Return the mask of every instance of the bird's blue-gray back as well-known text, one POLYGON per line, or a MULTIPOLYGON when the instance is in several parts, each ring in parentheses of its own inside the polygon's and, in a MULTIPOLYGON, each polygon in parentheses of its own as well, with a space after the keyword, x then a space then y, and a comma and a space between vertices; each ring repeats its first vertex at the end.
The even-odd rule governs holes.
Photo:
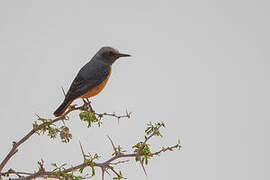
POLYGON ((109 66, 101 61, 102 60, 96 59, 95 60, 95 56, 92 60, 83 66, 73 81, 67 94, 66 98, 71 99, 75 98, 82 95, 87 92, 101 83, 107 78, 110 73, 110 66, 109 66))

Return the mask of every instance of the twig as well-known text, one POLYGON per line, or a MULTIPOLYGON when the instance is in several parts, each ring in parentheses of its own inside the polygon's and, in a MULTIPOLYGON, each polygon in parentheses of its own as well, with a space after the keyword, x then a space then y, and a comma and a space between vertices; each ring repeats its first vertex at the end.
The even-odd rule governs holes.
POLYGON ((145 136, 145 140, 143 144, 144 144, 151 138, 155 135, 156 135, 156 134, 161 127, 165 127, 164 123, 159 124, 157 127, 156 126, 153 132, 147 137, 148 136, 145 136))

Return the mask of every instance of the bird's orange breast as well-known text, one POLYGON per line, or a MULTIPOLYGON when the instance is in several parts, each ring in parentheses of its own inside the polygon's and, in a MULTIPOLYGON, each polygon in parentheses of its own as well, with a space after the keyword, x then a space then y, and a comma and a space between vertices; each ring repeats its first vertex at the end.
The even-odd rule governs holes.
POLYGON ((80 97, 83 98, 89 98, 94 96, 101 92, 107 83, 111 74, 112 70, 112 68, 110 65, 110 72, 106 79, 101 83, 95 87, 93 88, 89 91, 80 97))

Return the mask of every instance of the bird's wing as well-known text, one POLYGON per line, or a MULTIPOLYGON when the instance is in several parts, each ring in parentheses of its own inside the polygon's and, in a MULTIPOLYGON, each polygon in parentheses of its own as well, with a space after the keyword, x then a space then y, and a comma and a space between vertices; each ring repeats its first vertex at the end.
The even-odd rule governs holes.
POLYGON ((111 70, 110 67, 105 67, 104 66, 100 67, 92 68, 85 72, 80 71, 76 77, 73 81, 66 96, 67 99, 73 100, 83 95, 93 88, 100 84, 101 83, 107 78, 110 73, 111 70))

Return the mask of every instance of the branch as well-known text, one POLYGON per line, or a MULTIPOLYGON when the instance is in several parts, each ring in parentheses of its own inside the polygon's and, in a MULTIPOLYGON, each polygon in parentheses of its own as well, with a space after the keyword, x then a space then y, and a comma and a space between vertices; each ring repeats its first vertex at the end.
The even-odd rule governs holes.
MULTIPOLYGON (((28 176, 17 178, 17 180, 28 180, 39 177, 43 177, 47 178, 50 177, 59 176, 56 178, 61 178, 61 174, 57 175, 57 172, 49 171, 39 172, 35 173, 23 172, 11 172, 7 171, 9 172, 1 173, 1 175, 6 176, 10 174, 28 175, 28 176)), ((100 163, 95 163, 94 161, 93 166, 95 167, 99 167, 105 169, 111 169, 112 171, 114 173, 120 175, 114 170, 112 170, 114 168, 111 166, 116 164, 111 162, 113 162, 113 161, 124 158, 130 158, 140 156, 140 157, 144 155, 142 155, 135 153, 131 153, 127 154, 120 154, 111 158, 104 162, 100 163)), ((176 145, 165 148, 160 149, 160 150, 153 153, 149 154, 149 156, 155 156, 160 155, 160 153, 168 151, 171 151, 179 148, 180 146, 181 145, 177 144, 176 145)), ((83 167, 89 166, 89 161, 82 163, 74 167, 61 171, 62 174, 64 174, 72 172, 76 170, 78 170, 83 167)), ((128 161, 122 161, 123 163, 128 161)))
POLYGON ((91 102, 87 97, 86 100, 84 99, 83 98, 84 104, 89 112, 91 112, 100 118, 100 119, 105 116, 110 116, 116 118, 118 120, 122 118, 127 118, 129 119, 131 115, 131 112, 128 112, 127 109, 125 115, 117 115, 114 113, 98 113, 93 109, 91 105, 91 102))
MULTIPOLYGON (((81 142, 79 142, 80 147, 83 158, 83 162, 75 167, 65 168, 66 164, 59 166, 55 163, 51 164, 56 168, 51 171, 46 171, 44 167, 44 160, 38 161, 38 171, 32 173, 28 172, 17 171, 10 169, 6 172, 2 171, 10 159, 18 152, 18 148, 25 142, 30 139, 31 136, 36 133, 38 134, 48 132, 48 134, 52 139, 59 133, 62 142, 69 142, 72 136, 69 132, 69 128, 66 126, 64 121, 69 119, 68 116, 72 111, 80 110, 82 112, 78 115, 82 121, 88 122, 88 127, 90 127, 92 123, 98 123, 99 127, 104 116, 114 117, 118 120, 122 118, 130 118, 131 113, 126 111, 126 114, 122 115, 117 115, 114 113, 97 113, 92 107, 89 99, 83 99, 84 103, 82 106, 70 105, 65 113, 61 116, 54 119, 46 119, 42 118, 37 115, 38 119, 43 123, 39 124, 35 121, 33 125, 33 129, 24 136, 17 142, 13 142, 12 148, 0 164, 0 180, 2 176, 8 177, 9 175, 16 176, 18 180, 23 180, 34 179, 38 177, 64 179, 86 179, 95 175, 95 167, 101 168, 102 174, 102 180, 104 180, 104 173, 106 172, 110 175, 109 170, 117 177, 112 178, 119 180, 124 178, 121 171, 117 172, 113 167, 130 161, 126 158, 133 158, 140 163, 146 176, 147 174, 143 163, 148 164, 148 159, 159 155, 163 152, 170 151, 181 148, 180 142, 173 146, 164 147, 159 150, 152 153, 147 143, 154 135, 163 137, 159 131, 161 127, 165 127, 164 123, 157 123, 153 124, 150 122, 145 132, 146 133, 144 141, 138 143, 131 147, 134 149, 132 153, 128 153, 119 146, 115 146, 111 138, 107 136, 114 150, 112 157, 103 162, 97 162, 99 157, 96 153, 93 157, 91 154, 85 154, 81 142), (84 177, 74 175, 73 172, 77 171, 82 174, 85 167, 90 167, 92 171, 92 175, 90 177, 87 173, 84 177), (63 121, 64 126, 57 128, 53 127, 57 121, 63 121)), ((66 94, 62 88, 64 95, 66 94)))
MULTIPOLYGON (((18 152, 18 147, 26 141, 34 134, 38 132, 40 130, 48 125, 48 123, 43 123, 40 125, 32 127, 34 128, 29 132, 17 142, 13 142, 13 145, 10 151, 9 152, 0 164, 0 174, 7 163, 11 158, 13 156, 18 152)), ((104 116, 112 116, 118 118, 116 119, 125 118, 130 118, 130 115, 131 113, 126 112, 126 115, 120 116, 114 115, 116 114, 100 113, 96 113, 91 106, 89 99, 88 101, 83 104, 83 105, 78 107, 72 106, 70 106, 70 107, 63 115, 52 120, 49 122, 52 124, 61 120, 62 121, 66 120, 68 119, 67 115, 73 111, 79 110, 86 111, 88 110, 88 107, 91 107, 91 111, 100 117, 100 119, 104 116)), ((40 118, 39 115, 38 118, 40 118)))
MULTIPOLYGON (((1 163, 0 166, 0 171, 1 173, 6 164, 12 156, 18 152, 18 150, 17 148, 27 140, 36 132, 42 128, 42 126, 38 126, 40 127, 33 127, 33 129, 17 142, 13 142, 13 144, 12 148, 8 154, 1 163)), ((65 119, 66 116, 71 112, 75 110, 81 109, 83 106, 79 107, 78 107, 70 109, 63 114, 63 115, 59 117, 54 119, 53 122, 57 122, 57 121, 65 119)))
MULTIPOLYGON (((109 136, 108 137, 111 143, 114 148, 114 156, 103 162, 94 162, 98 159, 98 155, 93 156, 84 154, 84 150, 80 142, 81 151, 84 158, 82 163, 74 167, 71 167, 67 169, 63 167, 65 164, 57 168, 52 171, 46 171, 43 167, 43 161, 39 162, 39 171, 35 173, 23 172, 17 172, 13 170, 10 170, 4 173, 1 173, 0 176, 7 176, 13 174, 18 175, 18 180, 26 180, 33 179, 38 177, 49 178, 56 178, 60 179, 71 178, 77 177, 73 175, 74 171, 78 170, 82 173, 83 169, 87 167, 92 167, 92 177, 94 174, 94 167, 99 167, 102 171, 102 179, 104 179, 104 172, 110 171, 117 176, 116 179, 120 179, 124 178, 120 170, 119 174, 113 167, 119 164, 128 162, 127 158, 136 158, 134 159, 140 158, 159 156, 162 152, 172 151, 176 149, 181 149, 180 142, 172 146, 169 146, 165 148, 164 147, 157 151, 153 152, 153 153, 149 151, 145 152, 145 147, 147 147, 146 142, 152 138, 158 132, 161 127, 165 127, 163 123, 159 123, 154 127, 149 136, 145 137, 145 141, 143 144, 139 143, 132 148, 139 146, 139 151, 134 150, 134 153, 122 153, 126 151, 121 150, 120 145, 116 149, 113 142, 109 136), (146 146, 140 146, 144 144, 146 146), (124 158, 126 160, 120 160, 124 158)), ((80 175, 79 179, 83 179, 80 175)), ((144 163, 141 160, 140 163, 144 163)), ((146 172, 144 168, 145 174, 146 172)))
POLYGON ((152 123, 147 124, 151 126, 152 130, 150 128, 150 131, 148 131, 146 130, 147 135, 149 133, 147 132, 152 133, 147 137, 146 135, 145 138, 144 144, 146 144, 147 141, 155 135, 163 136, 159 133, 159 129, 162 127, 165 127, 165 124, 163 123, 157 123, 156 126, 153 126, 152 123))

